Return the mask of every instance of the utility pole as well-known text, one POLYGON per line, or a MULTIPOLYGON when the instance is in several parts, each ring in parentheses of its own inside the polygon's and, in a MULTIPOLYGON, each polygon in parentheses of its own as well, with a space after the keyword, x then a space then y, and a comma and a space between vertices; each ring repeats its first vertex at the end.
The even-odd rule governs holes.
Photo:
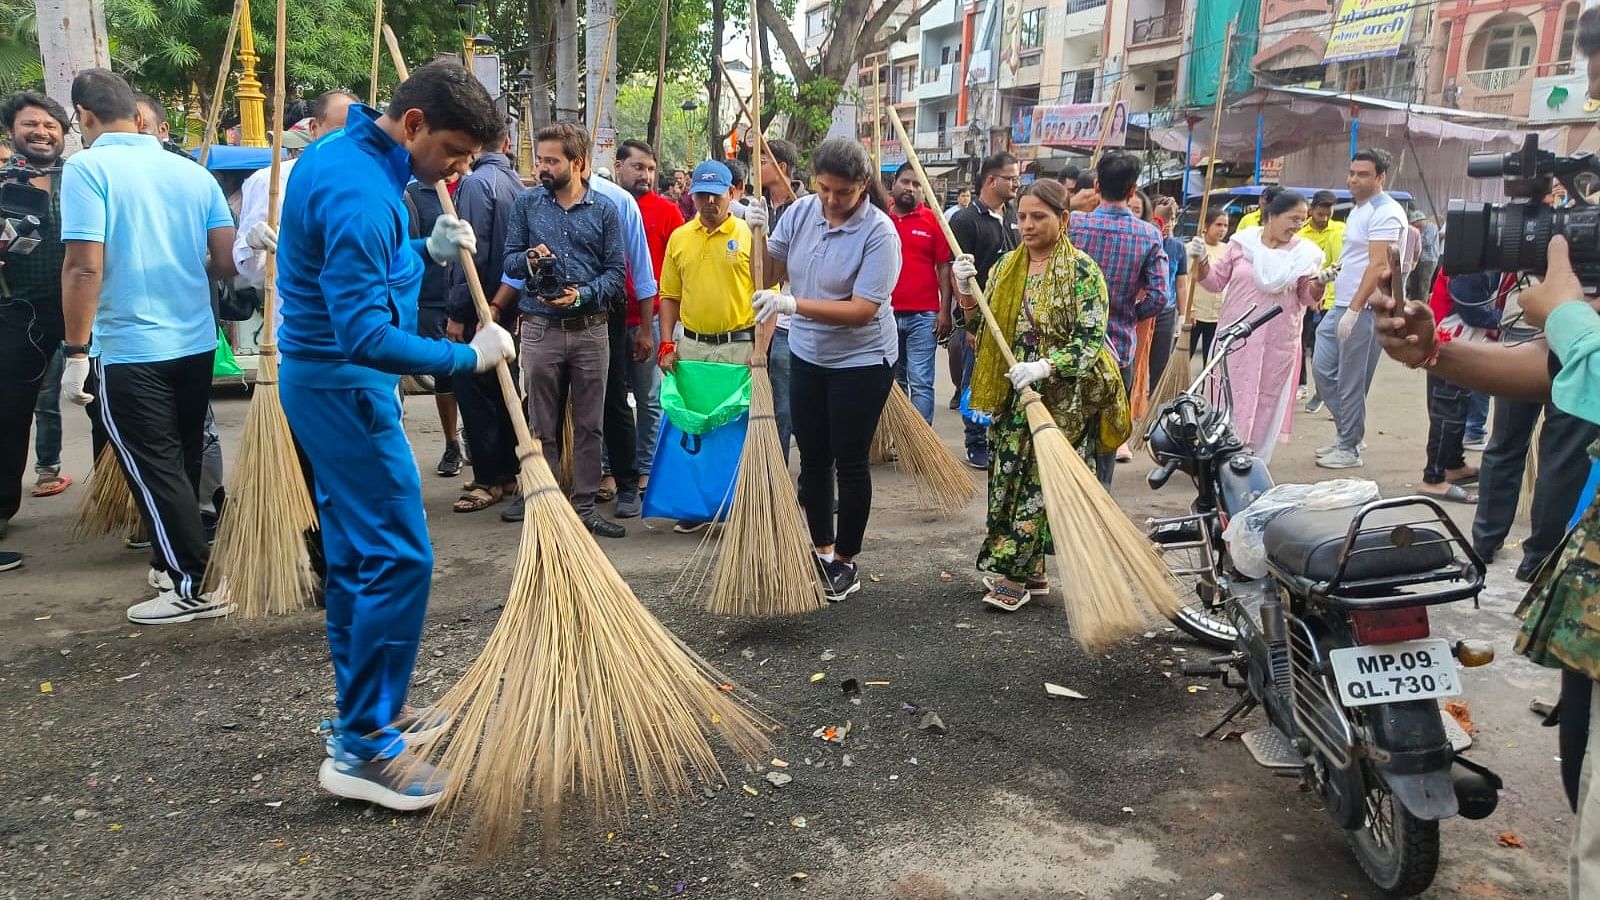
POLYGON ((616 0, 587 0, 585 15, 586 88, 585 92, 588 126, 593 139, 592 170, 613 169, 615 158, 616 130, 614 126, 614 111, 616 95, 616 59, 615 54, 616 0))
POLYGON ((669 14, 670 0, 660 0, 660 24, 657 75, 651 113, 647 130, 647 141, 659 152, 662 133, 663 107, 666 89, 665 84, 665 72, 667 56, 667 43, 669 28, 669 14))
MULTIPOLYGON (((35 0, 37 35, 41 53, 47 94, 65 106, 70 107, 70 86, 77 72, 87 68, 110 68, 107 31, 102 0, 35 0)), ((81 146, 78 134, 67 134, 66 148, 70 153, 81 146)))
POLYGON ((530 133, 551 123, 552 115, 550 92, 552 81, 550 43, 553 31, 553 24, 549 0, 527 0, 528 18, 528 56, 527 67, 532 76, 527 115, 530 120, 522 125, 530 133))
POLYGON ((554 121, 578 124, 582 123, 578 98, 578 84, 576 7, 578 0, 550 0, 555 6, 555 77, 556 83, 554 121))

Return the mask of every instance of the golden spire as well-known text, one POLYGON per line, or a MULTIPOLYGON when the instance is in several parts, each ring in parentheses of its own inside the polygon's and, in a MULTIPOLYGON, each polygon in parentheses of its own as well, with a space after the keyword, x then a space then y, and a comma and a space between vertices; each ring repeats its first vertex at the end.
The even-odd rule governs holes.
POLYGON ((268 147, 264 108, 265 97, 256 74, 256 67, 259 57, 255 50, 249 5, 248 0, 241 0, 241 11, 238 55, 241 68, 236 94, 240 115, 241 145, 248 147, 268 147))

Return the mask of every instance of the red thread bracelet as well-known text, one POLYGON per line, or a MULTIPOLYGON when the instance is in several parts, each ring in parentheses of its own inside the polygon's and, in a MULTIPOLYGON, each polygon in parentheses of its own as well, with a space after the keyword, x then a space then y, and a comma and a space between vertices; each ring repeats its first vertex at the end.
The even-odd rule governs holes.
POLYGON ((667 354, 676 352, 676 345, 674 341, 670 340, 664 340, 660 342, 658 350, 658 366, 667 354))

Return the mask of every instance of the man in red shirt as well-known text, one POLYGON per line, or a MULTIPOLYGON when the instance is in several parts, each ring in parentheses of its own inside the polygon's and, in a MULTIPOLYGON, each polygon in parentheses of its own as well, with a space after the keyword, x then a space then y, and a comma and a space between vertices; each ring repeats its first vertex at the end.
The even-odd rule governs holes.
POLYGON ((898 328, 900 353, 895 378, 924 419, 932 424, 934 405, 934 376, 938 342, 948 337, 952 330, 952 255, 935 213, 921 202, 921 188, 912 165, 905 163, 898 169, 892 188, 893 205, 889 212, 899 234, 902 251, 900 276, 891 298, 898 328))
MULTIPOLYGON (((637 464, 640 474, 639 484, 641 493, 649 480, 661 414, 659 402, 659 372, 653 347, 660 340, 655 319, 645 328, 629 282, 626 327, 626 339, 632 352, 627 370, 628 385, 633 395, 637 438, 637 464)), ((668 237, 685 221, 676 203, 656 192, 657 162, 653 149, 646 143, 629 139, 617 146, 615 171, 617 184, 635 196, 641 213, 655 277, 660 280, 668 237)))

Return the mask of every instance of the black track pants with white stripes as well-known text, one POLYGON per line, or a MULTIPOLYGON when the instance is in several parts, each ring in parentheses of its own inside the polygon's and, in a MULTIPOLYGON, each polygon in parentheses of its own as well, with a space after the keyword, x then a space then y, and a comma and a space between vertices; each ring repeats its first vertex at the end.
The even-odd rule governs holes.
POLYGON ((99 392, 91 409, 98 406, 104 427, 117 452, 136 501, 150 530, 153 567, 168 573, 181 597, 198 597, 209 554, 198 501, 206 413, 215 353, 208 352, 160 362, 103 364, 97 359, 94 366, 99 392))

